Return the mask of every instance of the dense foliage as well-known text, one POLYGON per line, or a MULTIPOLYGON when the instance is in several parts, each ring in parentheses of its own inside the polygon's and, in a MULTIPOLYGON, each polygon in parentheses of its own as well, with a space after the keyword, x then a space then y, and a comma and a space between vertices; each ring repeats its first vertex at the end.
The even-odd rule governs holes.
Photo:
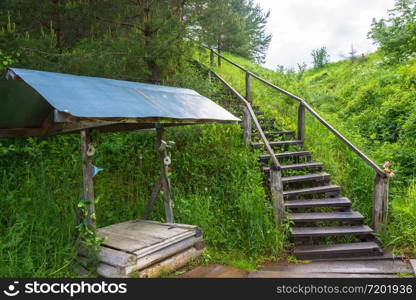
POLYGON ((270 41, 270 35, 266 35, 264 27, 268 17, 254 1, 228 0, 215 1, 199 0, 165 0, 159 1, 137 0, 51 0, 44 1, 30 0, 2 0, 0 4, 0 48, 2 52, 0 59, 7 57, 16 58, 18 53, 21 64, 33 68, 76 72, 91 75, 99 74, 104 69, 113 69, 113 77, 118 74, 126 79, 132 79, 157 83, 175 75, 192 52, 194 42, 217 46, 221 49, 234 51, 240 55, 250 58, 262 59, 270 41), (78 65, 80 70, 74 70, 74 65, 78 65))
POLYGON ((374 39, 376 43, 380 45, 383 52, 388 55, 388 60, 394 62, 399 62, 415 56, 416 52, 416 0, 396 0, 395 4, 395 8, 389 11, 389 16, 387 19, 373 20, 372 29, 368 36, 374 39))
POLYGON ((321 68, 326 65, 329 61, 329 55, 326 49, 326 47, 320 47, 322 48, 314 49, 311 53, 313 60, 313 67, 316 68, 321 68))

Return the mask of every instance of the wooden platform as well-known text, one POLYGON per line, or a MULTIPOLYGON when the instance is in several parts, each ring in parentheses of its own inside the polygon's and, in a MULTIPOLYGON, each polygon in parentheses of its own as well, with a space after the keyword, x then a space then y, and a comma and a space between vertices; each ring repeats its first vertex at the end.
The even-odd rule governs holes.
MULTIPOLYGON (((105 277, 156 277, 162 274, 173 271, 181 267, 191 260, 202 254, 204 245, 202 237, 202 232, 198 227, 190 225, 153 222, 155 221, 134 220, 108 226, 99 229, 97 234, 101 237, 106 237, 106 241, 102 243, 99 252, 99 264, 97 270, 99 275, 105 277)), ((80 256, 85 256, 86 252, 81 250, 80 256)))
POLYGON ((271 262, 265 264, 256 271, 249 271, 216 264, 204 266, 199 266, 181 275, 180 278, 277 278, 386 278, 409 277, 415 277, 416 271, 412 267, 413 260, 408 261, 404 261, 400 259, 393 259, 389 253, 377 258, 372 256, 359 258, 353 260, 349 259, 316 261, 305 263, 271 262))

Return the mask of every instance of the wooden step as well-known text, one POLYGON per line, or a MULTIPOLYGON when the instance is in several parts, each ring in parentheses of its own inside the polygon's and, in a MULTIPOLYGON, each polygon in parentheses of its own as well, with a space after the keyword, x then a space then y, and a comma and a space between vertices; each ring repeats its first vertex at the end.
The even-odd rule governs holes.
POLYGON ((292 183, 296 183, 314 181, 329 181, 331 176, 327 173, 315 173, 311 174, 301 175, 292 176, 282 177, 282 182, 286 184, 292 183))
MULTIPOLYGON (((304 170, 309 169, 307 170, 314 169, 322 169, 323 165, 322 163, 316 162, 309 162, 307 163, 294 164, 286 165, 281 165, 281 169, 282 171, 295 170, 304 170)), ((270 167, 263 167, 262 169, 267 175, 270 171, 270 167)))
MULTIPOLYGON (((273 141, 269 142, 270 146, 278 146, 295 145, 299 145, 303 144, 303 141, 299 140, 288 140, 284 141, 273 141)), ((264 143, 260 142, 261 143, 251 143, 253 148, 259 148, 264 147, 264 143)))
MULTIPOLYGON (((307 156, 311 156, 311 151, 297 151, 293 152, 289 152, 275 153, 275 157, 279 159, 281 158, 296 157, 307 156)), ((264 154, 259 156, 259 160, 264 162, 268 161, 271 157, 272 156, 268 154, 264 154)))
MULTIPOLYGON (((266 137, 269 136, 283 135, 290 136, 294 136, 295 134, 295 132, 293 131, 286 131, 282 130, 284 131, 274 131, 264 132, 264 133, 266 137)), ((252 133, 253 136, 258 136, 261 134, 257 131, 252 133)), ((256 127, 251 127, 254 129, 256 129, 256 127)))
POLYGON ((303 208, 329 207, 349 207, 351 206, 351 202, 348 198, 342 197, 337 197, 335 198, 311 199, 303 200, 295 200, 287 201, 284 203, 285 207, 290 209, 303 208))
POLYGON ((312 213, 290 213, 288 218, 294 222, 309 222, 330 221, 361 221, 365 218, 358 212, 314 212, 312 213))
POLYGON ((365 225, 360 225, 356 226, 343 226, 321 227, 293 227, 292 229, 291 236, 295 238, 304 237, 317 237, 330 236, 353 235, 367 235, 372 233, 373 231, 371 228, 365 225))
POLYGON ((318 194, 335 192, 339 192, 341 191, 341 187, 337 185, 322 185, 324 186, 313 187, 301 189, 283 191, 283 195, 287 197, 292 196, 296 196, 314 194, 318 194))
POLYGON ((373 242, 361 242, 357 243, 336 244, 330 245, 315 245, 301 246, 297 246, 294 251, 294 255, 298 258, 302 258, 325 257, 335 257, 345 255, 351 256, 362 255, 380 255, 382 254, 379 247, 377 243, 373 242))

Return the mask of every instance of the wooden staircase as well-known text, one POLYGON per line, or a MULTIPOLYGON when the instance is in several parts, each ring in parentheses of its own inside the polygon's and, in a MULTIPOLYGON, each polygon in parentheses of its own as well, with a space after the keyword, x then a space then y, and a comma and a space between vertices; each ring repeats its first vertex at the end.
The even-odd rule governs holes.
POLYGON ((210 48, 210 66, 214 67, 214 57, 227 62, 245 73, 245 93, 244 97, 224 79, 211 69, 207 69, 203 64, 196 62, 208 71, 210 78, 215 77, 225 86, 225 92, 217 97, 218 102, 242 119, 245 143, 258 151, 264 149, 264 153, 258 157, 264 177, 265 187, 273 204, 276 222, 279 226, 285 217, 291 224, 291 236, 294 246, 293 254, 299 259, 308 259, 345 258, 361 256, 366 257, 382 255, 382 251, 376 241, 373 229, 364 224, 364 217, 358 212, 352 210, 350 200, 342 195, 342 187, 331 183, 331 175, 325 172, 323 164, 313 160, 313 153, 304 148, 305 132, 305 116, 307 111, 352 151, 375 172, 373 208, 372 214, 374 229, 378 232, 387 217, 389 178, 383 169, 370 159, 324 119, 303 99, 296 96, 248 70, 210 48), (298 102, 297 131, 283 130, 276 120, 267 118, 267 113, 260 110, 259 106, 251 105, 251 82, 253 78, 277 92, 298 102))
MULTIPOLYGON (((269 139, 269 144, 274 148, 275 154, 281 164, 284 204, 287 211, 287 216, 291 224, 291 237, 294 243, 294 256, 299 259, 308 259, 378 255, 383 254, 375 240, 373 229, 363 223, 365 218, 358 212, 351 210, 351 201, 341 195, 342 189, 339 185, 331 184, 331 175, 323 171, 323 163, 313 161, 312 151, 304 150, 302 141, 295 139, 295 133, 291 131, 276 130, 269 125, 265 134, 269 139)), ((270 172, 271 156, 267 153, 258 156, 267 183, 270 178, 270 172)), ((258 134, 254 131, 251 136, 252 140, 251 146, 256 149, 260 149, 265 146, 258 138, 258 134)), ((265 115, 257 107, 255 115, 265 115)))
MULTIPOLYGON (((275 157, 279 160, 282 174, 284 205, 286 216, 291 225, 291 238, 294 245, 293 254, 297 259, 317 259, 382 255, 382 251, 376 241, 373 229, 364 224, 364 217, 358 212, 351 210, 351 200, 346 197, 342 196, 342 187, 331 183, 331 175, 323 171, 324 164, 313 160, 313 155, 311 151, 304 149, 303 141, 296 139, 295 131, 282 130, 274 119, 267 119, 264 112, 257 106, 252 106, 255 114, 262 117, 258 119, 264 133, 274 151, 275 157)), ((270 197, 269 181, 272 164, 271 155, 266 151, 258 156, 262 171, 264 175, 265 187, 270 197)), ((232 99, 232 95, 228 95, 220 101, 222 105, 242 119, 242 106, 237 99, 232 99)), ((252 148, 262 150, 265 146, 256 127, 252 127, 250 140, 252 148)))

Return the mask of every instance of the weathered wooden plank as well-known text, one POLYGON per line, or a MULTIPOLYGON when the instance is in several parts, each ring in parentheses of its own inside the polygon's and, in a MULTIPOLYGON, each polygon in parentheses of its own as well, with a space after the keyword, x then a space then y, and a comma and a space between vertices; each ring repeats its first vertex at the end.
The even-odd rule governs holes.
POLYGON ((365 218, 358 212, 316 212, 314 213, 291 213, 289 216, 290 219, 295 222, 304 222, 325 221, 360 221, 365 218))
MULTIPOLYGON (((306 163, 294 164, 285 165, 281 165, 281 169, 282 171, 293 170, 314 169, 322 169, 323 165, 322 163, 318 162, 310 162, 306 163)), ((262 169, 266 174, 270 172, 270 167, 263 167, 262 169)))
POLYGON ((181 234, 171 237, 173 238, 166 239, 163 241, 139 250, 135 251, 134 254, 139 258, 144 257, 142 256, 148 255, 154 252, 164 248, 168 246, 190 237, 195 236, 195 233, 191 231, 188 231, 181 234))
MULTIPOLYGON (((295 132, 294 131, 286 130, 282 130, 280 131, 274 131, 264 132, 264 134, 266 137, 270 136, 279 135, 283 135, 294 136, 295 134, 295 132)), ((253 135, 259 135, 259 132, 257 131, 253 133, 251 134, 253 135)), ((258 114, 257 111, 256 114, 258 114)))
POLYGON ((113 224, 102 228, 99 230, 104 229, 109 230, 123 234, 132 232, 135 233, 143 233, 147 234, 156 238, 164 239, 165 238, 169 238, 177 234, 180 234, 188 231, 191 229, 182 228, 174 226, 165 226, 160 223, 153 223, 145 222, 141 221, 128 221, 116 224, 113 224))
POLYGON ((323 172, 321 173, 315 173, 302 175, 288 176, 282 178, 283 183, 285 184, 296 183, 314 181, 326 181, 330 180, 330 174, 323 172))
POLYGON ((159 123, 156 129, 156 146, 159 153, 161 164, 161 171, 162 185, 164 192, 163 194, 164 198, 165 213, 167 222, 174 222, 173 210, 172 205, 172 194, 170 181, 168 177, 168 164, 165 162, 168 157, 166 147, 162 147, 162 143, 164 139, 164 129, 159 123))
POLYGON ((86 218, 89 226, 92 230, 96 230, 96 223, 94 218, 95 214, 94 193, 93 177, 92 172, 92 157, 94 153, 91 138, 84 129, 80 132, 81 150, 82 159, 83 179, 83 195, 84 201, 88 202, 87 206, 88 212, 87 216, 79 216, 82 218, 86 218))
POLYGON ((135 264, 126 269, 127 274, 132 272, 134 270, 140 270, 154 264, 171 256, 181 252, 189 248, 194 246, 198 250, 203 249, 204 245, 202 237, 191 237, 166 247, 147 255, 143 256, 137 260, 135 264))
POLYGON ((373 242, 362 242, 358 243, 335 244, 331 245, 319 245, 301 246, 297 246, 294 251, 295 256, 321 255, 332 254, 349 254, 353 255, 354 253, 358 253, 378 251, 379 247, 377 243, 373 242))
MULTIPOLYGON (((296 151, 292 152, 287 152, 275 153, 275 157, 278 158, 296 157, 305 156, 309 156, 311 155, 311 151, 296 151)), ((269 160, 271 157, 269 154, 259 155, 259 160, 264 162, 269 160)))
POLYGON ((123 268, 116 267, 108 265, 103 263, 99 263, 99 264, 97 267, 97 273, 101 276, 107 278, 124 278, 129 277, 124 274, 125 273, 123 269, 123 268))
POLYGON ((362 255, 354 257, 338 257, 314 258, 310 260, 313 261, 348 261, 352 260, 356 261, 365 260, 363 261, 377 260, 381 261, 382 260, 402 260, 406 258, 402 255, 393 255, 392 252, 387 250, 388 251, 382 251, 384 252, 380 255, 362 255))
POLYGON ((414 274, 416 275, 416 259, 410 259, 409 262, 412 268, 414 274))
POLYGON ((284 220, 285 216, 284 196, 282 180, 281 170, 277 170, 273 165, 271 169, 270 180, 271 200, 272 200, 274 211, 275 221, 277 225, 281 226, 284 220))
POLYGON ((177 228, 190 229, 195 231, 196 232, 196 236, 198 236, 202 235, 202 231, 198 226, 186 224, 176 223, 171 223, 167 222, 163 223, 155 221, 149 220, 136 220, 137 222, 139 221, 143 223, 157 224, 161 226, 165 226, 171 228, 177 228))
POLYGON ((321 186, 307 188, 294 190, 287 190, 283 192, 284 197, 312 194, 319 194, 326 193, 339 192, 341 191, 341 187, 337 185, 325 185, 321 186))
POLYGON ((247 107, 244 107, 243 127, 243 136, 245 144, 245 145, 249 146, 251 143, 251 133, 252 129, 251 128, 251 124, 252 122, 250 113, 247 107))
POLYGON ((304 141, 305 139, 305 116, 306 114, 305 107, 302 103, 299 103, 298 112, 298 137, 297 135, 298 140, 304 141))
POLYGON ((332 273, 308 272, 304 273, 300 272, 275 271, 274 271, 252 271, 248 273, 248 278, 399 278, 399 276, 387 274, 375 274, 353 273, 332 273))
POLYGON ((249 272, 249 271, 228 266, 221 265, 215 264, 204 266, 199 266, 179 276, 181 278, 246 278, 249 272))
POLYGON ((155 186, 153 190, 146 206, 146 208, 142 216, 143 219, 147 219, 147 218, 149 214, 152 210, 159 194, 162 188, 162 178, 159 178, 159 179, 155 186))
MULTIPOLYGON (((129 254, 123 251, 101 246, 98 250, 98 258, 100 262, 117 267, 125 267, 136 264, 137 259, 135 255, 129 254)), ((79 255, 86 257, 88 257, 89 254, 85 246, 81 246, 79 250, 79 255)))
POLYGON ((19 137, 34 136, 41 136, 43 131, 42 132, 42 128, 13 128, 9 129, 0 129, 0 137, 9 138, 19 137))
POLYGON ((127 235, 106 230, 99 229, 98 236, 108 238, 102 244, 102 245, 127 252, 134 253, 134 251, 148 247, 158 243, 162 241, 162 239, 158 239, 142 233, 138 233, 132 237, 127 235))
POLYGON ((203 250, 198 250, 193 247, 188 249, 169 258, 153 265, 146 269, 140 271, 138 277, 143 278, 147 278, 156 277, 164 273, 168 273, 173 271, 187 264, 190 260, 194 259, 202 254, 203 250))
POLYGON ((383 224, 385 224, 387 220, 388 206, 388 198, 389 178, 385 176, 385 178, 377 173, 375 177, 374 184, 374 189, 373 212, 373 227, 376 232, 379 232, 383 224))
MULTIPOLYGON (((303 142, 299 140, 287 140, 285 141, 273 141, 269 142, 269 145, 272 146, 279 146, 294 145, 298 145, 303 144, 303 142)), ((252 147, 255 148, 260 148, 264 146, 265 146, 265 144, 260 142, 261 143, 252 143, 252 147)))
POLYGON ((299 200, 295 200, 287 201, 285 202, 285 206, 292 209, 299 208, 303 208, 324 207, 349 207, 351 206, 351 202, 348 198, 342 197, 338 197, 334 198, 313 199, 299 200))
POLYGON ((246 72, 245 75, 245 85, 246 97, 245 97, 247 101, 251 103, 252 102, 251 87, 251 78, 250 74, 246 72))
POLYGON ((263 267, 262 270, 267 271, 302 273, 336 273, 359 274, 392 274, 405 273, 410 271, 410 266, 402 261, 387 261, 383 260, 381 261, 346 261, 342 262, 338 261, 318 262, 313 262, 306 264, 292 264, 269 267, 263 267))
POLYGON ((361 225, 357 226, 338 226, 322 227, 324 226, 318 227, 293 227, 291 232, 291 236, 295 238, 302 237, 309 237, 328 236, 351 235, 365 235, 370 234, 374 231, 371 228, 365 225, 361 225))

